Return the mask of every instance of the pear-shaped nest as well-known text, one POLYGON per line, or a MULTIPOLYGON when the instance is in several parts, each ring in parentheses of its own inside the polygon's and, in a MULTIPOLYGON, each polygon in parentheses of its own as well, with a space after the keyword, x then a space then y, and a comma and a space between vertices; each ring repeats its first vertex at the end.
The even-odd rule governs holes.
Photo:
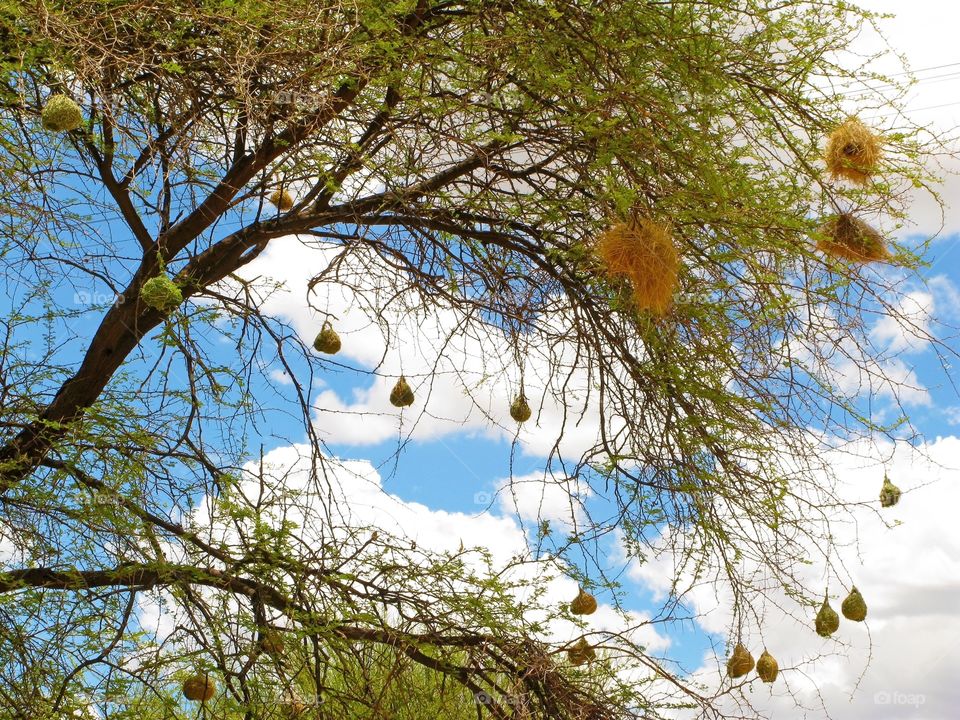
POLYGON ((70 98, 61 94, 50 96, 41 113, 41 124, 47 130, 55 132, 66 132, 74 130, 81 126, 83 122, 83 116, 81 108, 70 98))
POLYGON ((829 218, 817 229, 817 248, 829 255, 850 261, 862 263, 887 260, 890 256, 884 237, 875 229, 847 212, 829 218))
POLYGON ((665 225, 646 218, 636 217, 627 222, 615 224, 602 233, 595 244, 595 251, 608 277, 628 280, 631 288, 632 300, 637 307, 658 316, 665 315, 670 308, 678 280, 679 256, 670 231, 665 225))
POLYGON ((817 633, 822 637, 830 637, 839 627, 839 616, 836 612, 830 605, 826 597, 815 619, 815 628, 817 633))
POLYGON ((845 179, 858 184, 863 184, 875 173, 882 155, 880 138, 857 118, 848 118, 845 122, 835 129, 828 138, 825 156, 827 167, 832 177, 845 179))
POLYGON ((735 679, 746 675, 755 667, 754 659, 750 652, 739 642, 735 647, 732 654, 727 663, 727 673, 730 678, 735 679))

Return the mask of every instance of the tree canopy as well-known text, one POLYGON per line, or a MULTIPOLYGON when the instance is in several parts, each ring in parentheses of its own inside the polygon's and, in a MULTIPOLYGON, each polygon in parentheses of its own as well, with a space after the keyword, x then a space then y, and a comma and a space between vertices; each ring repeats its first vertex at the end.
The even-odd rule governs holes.
MULTIPOLYGON (((688 582, 720 577, 734 588, 735 638, 770 588, 784 588, 805 614, 823 595, 798 580, 799 565, 831 562, 831 520, 847 510, 819 474, 822 450, 841 438, 885 432, 864 408, 878 392, 897 393, 864 329, 867 317, 898 311, 898 278, 917 270, 923 250, 890 243, 877 258, 859 257, 877 224, 889 234, 903 218, 908 193, 929 187, 922 134, 909 127, 869 128, 883 148, 869 166, 832 174, 824 162, 826 138, 845 122, 849 91, 871 76, 843 53, 870 16, 843 2, 588 0, 276 0, 8 0, 0 3, 0 204, 5 306, 0 325, 0 500, 5 567, 0 576, 0 718, 63 717, 92 708, 107 718, 187 718, 196 712, 179 683, 205 673, 216 687, 204 711, 228 718, 608 718, 665 716, 683 706, 719 714, 718 693, 706 693, 630 635, 582 630, 599 657, 581 664, 569 645, 550 640, 547 627, 570 611, 542 603, 541 572, 606 585, 588 566, 597 543, 617 532, 630 559, 670 552, 678 558, 676 586, 661 620, 677 614, 688 582), (357 524, 344 498, 353 468, 327 447, 315 400, 327 372, 364 372, 387 394, 403 373, 391 360, 421 325, 437 329, 426 350, 485 414, 489 388, 534 424, 549 405, 563 408, 543 482, 586 487, 597 499, 572 533, 531 532, 531 553, 502 566, 481 547, 444 554, 413 545, 401 530, 357 524), (345 318, 329 315, 331 292, 350 298, 352 312, 383 337, 382 353, 365 366, 323 352, 265 302, 276 288, 244 271, 292 236, 316 250, 316 270, 301 297, 335 330, 345 318), (145 596, 176 621, 161 639, 143 624, 145 596), (563 443, 585 417, 597 439, 571 456, 563 443), (835 375, 838 363, 854 369, 861 382, 852 389, 835 375), (861 251, 829 252, 852 237, 861 251), (457 375, 468 351, 473 374, 457 375)), ((434 377, 428 372, 404 377, 414 398, 400 431, 409 434, 433 397, 434 377)), ((858 102, 865 118, 893 101, 865 88, 858 102)), ((839 152, 856 161, 864 146, 846 143, 839 152)))

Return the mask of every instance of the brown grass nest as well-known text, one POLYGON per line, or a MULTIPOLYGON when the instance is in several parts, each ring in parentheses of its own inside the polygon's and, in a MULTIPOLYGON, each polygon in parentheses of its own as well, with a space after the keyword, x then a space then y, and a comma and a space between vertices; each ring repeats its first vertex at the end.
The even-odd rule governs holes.
POLYGON ((843 213, 831 217, 821 224, 817 231, 817 247, 826 254, 859 263, 882 261, 890 257, 886 242, 882 235, 870 225, 848 213, 843 213))
POLYGON ((771 683, 775 681, 778 675, 779 667, 775 658, 771 655, 765 649, 757 661, 756 666, 756 671, 761 680, 766 683, 771 683))
POLYGON ((415 396, 413 390, 409 385, 404 376, 401 376, 391 391, 389 398, 390 403, 396 407, 406 407, 414 404, 415 396))
POLYGON ((598 604, 595 597, 581 588, 577 595, 571 603, 570 608, 571 613, 577 615, 589 615, 593 613, 597 610, 598 604))
POLYGON ((755 667, 754 659, 750 652, 739 642, 735 647, 732 654, 727 663, 727 673, 730 678, 734 679, 745 676, 755 667))
POLYGON ((669 311, 677 285, 679 268, 679 256, 669 228, 665 225, 647 218, 635 217, 628 221, 615 224, 602 233, 596 241, 595 251, 607 276, 629 281, 632 299, 638 309, 646 310, 657 316, 663 316, 669 311))
POLYGON ((858 119, 851 117, 833 131, 828 138, 825 155, 827 167, 833 178, 842 178, 858 184, 863 184, 875 173, 882 155, 882 150, 879 137, 858 119))
POLYGON ((290 192, 284 189, 276 189, 268 198, 269 202, 276 206, 279 210, 284 211, 290 210, 294 204, 294 199, 290 192))
POLYGON ((216 685, 213 679, 205 674, 198 674, 190 677, 185 680, 182 687, 183 693, 187 699, 193 701, 206 702, 213 698, 216 691, 216 685))

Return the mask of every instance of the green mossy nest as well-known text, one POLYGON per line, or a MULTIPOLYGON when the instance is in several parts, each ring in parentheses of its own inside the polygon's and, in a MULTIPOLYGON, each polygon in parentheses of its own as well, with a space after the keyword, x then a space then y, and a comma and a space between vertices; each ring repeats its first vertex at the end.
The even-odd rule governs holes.
POLYGON ((759 658, 756 663, 756 671, 761 680, 766 683, 771 683, 775 681, 778 675, 779 669, 776 659, 771 655, 765 649, 759 658))
POLYGON ((574 645, 567 650, 568 658, 572 665, 577 666, 592 661, 596 658, 596 650, 587 642, 585 638, 581 637, 574 645))
POLYGON ((336 354, 341 348, 341 341, 339 336, 333 329, 328 321, 323 324, 321 331, 314 340, 313 346, 316 351, 327 354, 336 354))
POLYGON ((397 407, 406 407, 412 405, 415 399, 414 392, 407 382, 404 376, 401 376, 391 391, 389 399, 391 404, 397 407))
POLYGON ((522 423, 530 419, 532 415, 532 411, 522 391, 514 400, 510 407, 510 415, 517 423, 522 423))
POLYGON ((202 674, 198 674, 188 678, 183 684, 182 688, 184 696, 189 700, 203 703, 209 701, 214 695, 216 691, 216 684, 208 675, 202 674))
POLYGON ((879 498, 882 507, 886 508, 894 506, 899 502, 901 495, 900 489, 895 485, 885 475, 879 498))
POLYGON ((589 615, 593 613, 597 610, 598 604, 595 597, 581 588, 575 598, 570 605, 570 610, 572 614, 579 615, 589 615))
POLYGON ((140 291, 140 299, 150 307, 165 312, 173 310, 183 302, 183 297, 180 289, 167 275, 160 275, 150 278, 145 282, 140 291))
POLYGON ((750 652, 739 642, 735 647, 732 654, 727 663, 727 673, 730 678, 734 679, 742 677, 748 674, 754 667, 754 659, 750 652))
POLYGON ((41 113, 41 124, 46 130, 56 132, 68 132, 79 128, 83 122, 83 116, 81 108, 70 98, 61 94, 50 96, 41 113))
POLYGON ((836 612, 830 605, 828 599, 825 597, 824 601, 815 619, 815 627, 817 634, 823 637, 830 637, 839 627, 839 616, 836 612))
POLYGON ((851 621, 860 622, 864 621, 867 615, 867 606, 863 597, 856 587, 853 587, 848 595, 841 604, 841 611, 844 617, 851 621))

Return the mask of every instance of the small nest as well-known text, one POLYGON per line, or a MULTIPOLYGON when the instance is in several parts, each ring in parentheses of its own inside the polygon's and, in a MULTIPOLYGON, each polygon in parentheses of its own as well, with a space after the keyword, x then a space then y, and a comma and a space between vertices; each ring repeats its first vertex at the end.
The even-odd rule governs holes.
POLYGON ((876 134, 856 118, 849 118, 832 132, 828 139, 825 156, 827 167, 832 177, 846 179, 858 184, 863 184, 875 173, 882 154, 880 140, 876 134))
POLYGON ((263 652, 272 657, 278 657, 282 656, 285 650, 285 646, 281 636, 275 631, 270 630, 264 633, 260 641, 260 647, 263 652))
POLYGON ((184 301, 180 288, 166 275, 160 275, 148 279, 140 289, 140 299, 151 308, 164 312, 172 311, 184 301))
POLYGON ((856 218, 847 212, 828 218, 817 230, 817 247, 826 254, 850 261, 863 263, 886 260, 890 257, 885 240, 879 232, 867 223, 856 218))
POLYGON ((73 100, 66 96, 58 94, 50 97, 41 112, 41 124, 47 130, 55 132, 62 132, 75 130, 82 125, 83 117, 81 109, 73 100))
POLYGON ((393 388, 389 397, 390 403, 396 407, 406 407, 412 405, 415 399, 413 391, 407 382, 404 376, 401 376, 393 388))
POLYGON ((190 677, 184 682, 182 688, 184 696, 189 700, 203 703, 209 701, 214 695, 216 691, 216 683, 207 675, 203 674, 199 674, 190 677))
POLYGON ((856 587, 853 587, 848 595, 841 604, 841 611, 844 617, 851 621, 858 622, 864 621, 867 615, 867 606, 863 597, 856 587))
POLYGON ((532 415, 532 411, 522 391, 514 400, 510 407, 510 415, 517 423, 522 423, 530 419, 532 415))
POLYGON ((831 607, 826 597, 815 619, 815 627, 817 634, 823 637, 830 637, 839 627, 839 617, 835 610, 831 607))
POLYGON ((761 680, 766 683, 771 683, 775 681, 778 675, 779 669, 776 659, 771 655, 765 649, 757 661, 756 666, 756 671, 761 680))
POLYGON ((658 316, 664 316, 670 308, 677 285, 679 266, 679 256, 668 227, 648 219, 634 217, 631 221, 614 225, 601 234, 596 243, 595 251, 609 277, 627 279, 631 287, 633 303, 640 309, 647 310, 658 316))
POLYGON ((742 644, 738 643, 735 647, 733 652, 727 663, 727 673, 730 678, 734 679, 745 676, 754 668, 754 659, 751 654, 742 644))
POLYGON ((280 211, 286 211, 292 208, 294 204, 294 198, 288 190, 277 189, 268 198, 269 202, 276 206, 280 211))
POLYGON ((319 332, 314 341, 313 346, 316 351, 327 354, 336 354, 341 348, 341 341, 339 336, 333 329, 329 321, 325 321, 320 332, 319 332))
POLYGON ((568 658, 572 665, 577 666, 593 661, 596 657, 596 650, 589 644, 585 638, 581 637, 574 645, 567 650, 568 658))
POLYGON ((899 502, 901 495, 900 489, 895 485, 885 475, 879 498, 883 508, 888 508, 894 506, 899 502))
POLYGON ((593 613, 597 610, 598 604, 595 597, 581 588, 578 594, 570 605, 570 610, 573 615, 589 615, 593 613))

